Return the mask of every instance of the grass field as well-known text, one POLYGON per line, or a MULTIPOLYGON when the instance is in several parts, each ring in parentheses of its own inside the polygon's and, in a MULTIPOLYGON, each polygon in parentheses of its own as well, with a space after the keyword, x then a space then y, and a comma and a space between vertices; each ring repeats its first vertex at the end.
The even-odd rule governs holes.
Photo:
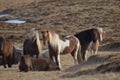
MULTIPOLYGON (((3 36, 8 37, 13 40, 15 46, 23 47, 23 41, 27 38, 28 30, 34 27, 39 31, 39 35, 42 28, 50 28, 56 31, 58 34, 63 35, 73 34, 80 31, 94 27, 102 27, 104 31, 103 38, 104 36, 104 41, 100 43, 100 46, 104 46, 101 53, 106 55, 106 57, 110 54, 120 53, 120 1, 118 0, 13 0, 0 0, 0 9, 1 13, 6 12, 10 15, 0 19, 0 36, 3 36), (12 19, 13 19, 16 18, 23 19, 27 21, 27 23, 23 24, 12 24, 4 23, 3 20, 12 19), (106 46, 106 44, 108 44, 110 43, 113 45, 106 46), (118 44, 113 44, 116 42, 118 44)), ((62 55, 61 57, 61 61, 63 69, 62 71, 46 71, 48 72, 42 71, 41 72, 35 71, 31 71, 27 73, 21 72, 19 72, 17 64, 12 67, 14 68, 8 69, 4 69, 3 66, 0 66, 0 80, 52 80, 81 80, 120 80, 119 76, 120 76, 119 72, 102 73, 98 72, 95 70, 99 65, 104 64, 104 61, 99 63, 100 60, 101 62, 103 58, 97 59, 96 58, 92 60, 88 59, 89 60, 79 65, 74 66, 73 60, 71 56, 69 55, 62 55), (98 61, 98 63, 97 63, 93 61, 98 61)), ((40 37, 41 39, 41 34, 40 37)), ((98 55, 99 56, 102 54, 98 55)))

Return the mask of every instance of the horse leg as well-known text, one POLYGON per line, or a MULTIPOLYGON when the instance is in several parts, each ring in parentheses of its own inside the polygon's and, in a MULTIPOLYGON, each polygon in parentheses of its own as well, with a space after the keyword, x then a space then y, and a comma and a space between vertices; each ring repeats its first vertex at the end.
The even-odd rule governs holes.
POLYGON ((99 45, 99 41, 97 40, 93 45, 92 47, 93 55, 96 54, 97 54, 98 49, 99 45))
POLYGON ((96 45, 95 54, 97 54, 99 45, 99 41, 97 39, 96 45))
POLYGON ((76 52, 75 49, 72 53, 71 51, 71 54, 74 60, 74 63, 77 64, 77 59, 78 61, 77 57, 78 53, 76 49, 76 52))
POLYGON ((95 47, 97 48, 93 50, 93 52, 94 54, 92 55, 96 55, 98 51, 98 47, 95 47))
POLYGON ((77 58, 78 64, 80 64, 83 60, 81 52, 81 48, 80 47, 78 51, 77 58))
POLYGON ((82 54, 83 61, 85 61, 85 58, 86 50, 81 50, 81 54, 82 54))
POLYGON ((2 62, 5 69, 6 67, 6 58, 3 54, 2 58, 2 62))
POLYGON ((90 51, 91 56, 94 55, 94 49, 90 49, 89 51, 90 51))
POLYGON ((36 58, 38 59, 38 54, 36 54, 36 58))
POLYGON ((50 53, 50 59, 52 60, 49 60, 55 62, 52 55, 50 53))
POLYGON ((7 57, 8 64, 8 68, 11 68, 12 66, 12 58, 11 57, 7 57))
POLYGON ((57 66, 57 70, 61 70, 60 58, 60 55, 56 55, 58 56, 55 56, 55 58, 57 66))

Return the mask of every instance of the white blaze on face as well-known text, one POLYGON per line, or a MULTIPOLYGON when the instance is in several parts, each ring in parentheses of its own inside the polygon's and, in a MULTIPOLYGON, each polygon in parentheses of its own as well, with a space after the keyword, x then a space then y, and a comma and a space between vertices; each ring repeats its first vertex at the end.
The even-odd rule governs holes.
POLYGON ((103 41, 103 38, 101 33, 100 36, 100 41, 103 41))
POLYGON ((100 41, 103 41, 103 36, 102 38, 103 30, 102 28, 97 28, 98 32, 99 30, 100 37, 100 41))

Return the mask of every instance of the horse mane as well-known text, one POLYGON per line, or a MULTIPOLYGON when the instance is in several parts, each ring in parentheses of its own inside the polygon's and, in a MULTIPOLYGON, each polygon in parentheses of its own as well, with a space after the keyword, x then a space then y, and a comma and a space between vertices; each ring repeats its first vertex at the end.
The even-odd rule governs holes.
POLYGON ((56 31, 50 30, 48 31, 49 37, 49 41, 52 46, 56 48, 58 44, 59 39, 59 35, 56 33, 54 32, 56 31))
POLYGON ((39 53, 43 52, 42 51, 42 47, 40 41, 39 35, 38 31, 35 30, 35 28, 31 28, 33 29, 30 29, 30 35, 29 36, 30 40, 31 40, 35 41, 36 39, 36 43, 38 48, 39 53))
POLYGON ((36 31, 36 42, 38 49, 39 53, 43 52, 42 51, 42 48, 40 40, 38 31, 36 31))

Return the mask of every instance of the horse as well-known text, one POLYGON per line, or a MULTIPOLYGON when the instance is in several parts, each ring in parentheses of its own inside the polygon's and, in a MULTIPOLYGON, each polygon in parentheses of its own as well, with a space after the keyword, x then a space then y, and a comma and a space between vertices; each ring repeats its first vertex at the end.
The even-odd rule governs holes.
POLYGON ((91 54, 97 54, 98 49, 100 41, 103 41, 103 36, 102 38, 103 33, 103 29, 99 27, 95 28, 93 28, 85 30, 75 34, 73 35, 75 36, 79 39, 81 46, 81 52, 83 60, 85 60, 86 51, 88 50, 91 51, 91 54))
POLYGON ((61 68, 60 59, 60 54, 64 54, 71 53, 72 56, 74 60, 75 64, 80 63, 82 60, 80 52, 81 49, 79 41, 75 36, 71 35, 66 36, 62 38, 60 38, 60 37, 55 31, 47 29, 43 30, 41 32, 43 39, 43 43, 44 45, 48 44, 49 55, 51 60, 56 63, 57 67, 57 70, 61 70, 62 66, 61 68))
POLYGON ((0 37, 0 53, 2 56, 2 62, 5 69, 6 67, 6 63, 8 66, 8 68, 12 67, 14 54, 13 53, 14 49, 13 42, 9 39, 2 37, 0 37))
POLYGON ((33 58, 29 56, 31 55, 21 55, 20 61, 18 66, 20 71, 28 72, 29 71, 49 71, 57 69, 55 67, 53 66, 55 65, 48 62, 50 61, 44 58, 33 58))
POLYGON ((28 54, 33 57, 33 55, 37 55, 36 56, 37 59, 39 55, 42 51, 42 47, 39 37, 38 31, 35 30, 35 28, 34 28, 30 29, 30 31, 29 38, 27 39, 25 39, 23 46, 23 53, 24 55, 28 54))

